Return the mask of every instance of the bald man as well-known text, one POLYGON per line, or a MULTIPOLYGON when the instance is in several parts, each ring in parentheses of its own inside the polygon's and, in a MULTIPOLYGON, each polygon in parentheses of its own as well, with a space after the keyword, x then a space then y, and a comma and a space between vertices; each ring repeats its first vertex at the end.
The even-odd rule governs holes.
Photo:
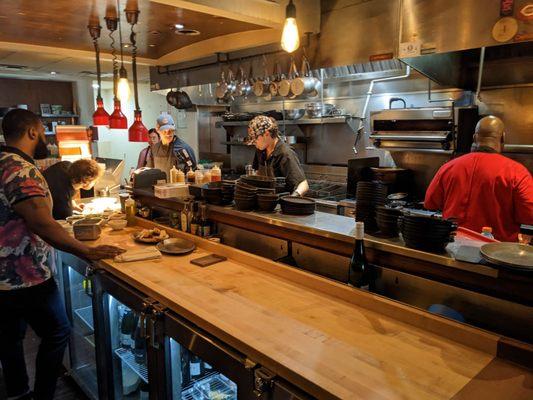
POLYGON ((495 116, 488 116, 481 119, 476 125, 472 152, 452 160, 441 167, 433 179, 426 193, 424 207, 430 210, 442 210, 444 218, 456 217, 460 226, 479 232, 486 226, 492 228, 494 237, 501 241, 517 241, 520 224, 533 224, 533 181, 530 173, 523 165, 501 155, 504 145, 504 122, 495 116))

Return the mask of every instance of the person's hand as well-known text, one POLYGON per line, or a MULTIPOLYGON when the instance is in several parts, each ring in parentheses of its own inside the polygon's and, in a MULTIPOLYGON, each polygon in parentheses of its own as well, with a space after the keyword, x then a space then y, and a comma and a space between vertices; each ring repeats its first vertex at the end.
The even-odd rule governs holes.
POLYGON ((89 247, 87 252, 84 256, 90 260, 97 260, 109 258, 113 258, 125 252, 126 250, 115 246, 105 245, 98 245, 100 246, 89 247))

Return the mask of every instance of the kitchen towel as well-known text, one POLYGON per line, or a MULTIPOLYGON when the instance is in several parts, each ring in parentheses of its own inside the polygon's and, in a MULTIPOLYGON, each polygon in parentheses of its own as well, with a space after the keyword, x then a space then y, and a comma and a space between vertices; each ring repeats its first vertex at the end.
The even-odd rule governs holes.
POLYGON ((145 249, 137 250, 129 250, 122 254, 115 257, 114 260, 116 262, 128 262, 146 260, 157 259, 162 257, 161 252, 154 247, 145 249))

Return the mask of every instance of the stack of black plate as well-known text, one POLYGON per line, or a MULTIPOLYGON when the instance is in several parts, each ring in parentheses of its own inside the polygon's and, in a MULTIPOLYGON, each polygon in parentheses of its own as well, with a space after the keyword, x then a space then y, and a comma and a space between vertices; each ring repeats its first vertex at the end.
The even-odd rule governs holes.
POLYGON ((413 248, 425 251, 434 252, 442 252, 448 243, 453 242, 457 227, 457 225, 454 221, 432 216, 414 215, 406 213, 398 219, 398 226, 407 247, 413 248))
POLYGON ((276 188, 276 179, 272 177, 265 176, 259 175, 243 175, 240 177, 240 181, 255 187, 262 188, 276 188))
POLYGON ((304 197, 292 196, 285 196, 280 198, 281 209, 284 214, 299 215, 309 215, 315 213, 315 203, 314 199, 304 197))
POLYGON ((368 232, 376 232, 378 229, 376 218, 376 207, 385 205, 386 202, 387 188, 378 182, 373 181, 371 182, 361 181, 357 183, 356 196, 356 202, 355 213, 356 221, 360 221, 365 223, 365 230, 368 232))
POLYGON ((209 204, 213 204, 218 205, 222 204, 222 182, 211 182, 203 185, 202 188, 202 196, 209 204))
POLYGON ((260 211, 267 212, 274 212, 275 209, 278 203, 279 197, 276 193, 259 193, 258 191, 257 198, 257 202, 258 208, 260 211))
POLYGON ((390 237, 394 237, 398 236, 399 231, 398 224, 398 218, 403 215, 402 209, 397 208, 393 208, 386 206, 377 206, 376 209, 376 220, 379 231, 383 236, 390 237))
POLYGON ((235 185, 234 199, 236 208, 242 211, 247 211, 255 209, 257 205, 257 188, 246 183, 239 179, 235 185))
POLYGON ((233 181, 222 181, 222 204, 226 205, 232 203, 234 199, 235 189, 235 182, 233 181))

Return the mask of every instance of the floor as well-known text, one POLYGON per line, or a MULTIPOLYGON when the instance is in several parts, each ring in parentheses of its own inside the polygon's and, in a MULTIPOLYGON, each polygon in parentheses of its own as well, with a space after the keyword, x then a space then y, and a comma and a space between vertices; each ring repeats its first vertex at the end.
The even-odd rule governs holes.
MULTIPOLYGON (((57 400, 87 400, 87 398, 80 390, 71 378, 66 373, 59 378, 54 399, 57 400)), ((37 352, 38 351, 39 339, 32 330, 28 328, 24 344, 27 368, 30 379, 30 387, 33 387, 34 371, 34 363, 37 352)), ((4 381, 2 373, 0 375, 0 399, 4 399, 6 398, 4 381)))

